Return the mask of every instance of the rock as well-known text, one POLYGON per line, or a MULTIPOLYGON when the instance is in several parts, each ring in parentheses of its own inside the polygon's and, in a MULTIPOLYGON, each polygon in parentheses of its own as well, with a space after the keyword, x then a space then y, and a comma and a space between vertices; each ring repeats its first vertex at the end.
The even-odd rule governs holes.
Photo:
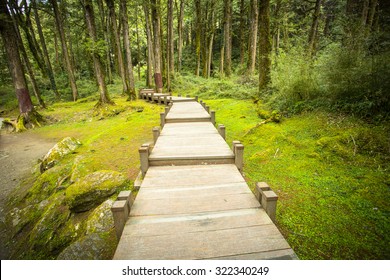
POLYGON ((87 158, 83 155, 80 155, 76 157, 73 163, 71 176, 70 178, 70 182, 73 183, 77 182, 78 180, 82 178, 88 174, 93 172, 90 167, 90 163, 87 158))
POLYGON ((100 204, 108 197, 114 194, 118 189, 125 187, 128 183, 128 181, 120 172, 103 170, 92 173, 86 176, 82 179, 71 185, 66 189, 66 201, 70 208, 72 212, 82 212, 87 211, 100 204))
POLYGON ((99 232, 103 232, 101 233, 107 232, 112 229, 114 228, 114 223, 113 216, 111 210, 111 206, 113 205, 114 201, 109 199, 104 202, 93 211, 89 216, 87 222, 86 230, 86 234, 89 234, 99 232))
POLYGON ((109 231, 111 232, 105 233, 93 233, 82 237, 75 242, 70 245, 61 252, 57 258, 59 260, 94 260, 111 259, 114 254, 117 243, 114 230, 109 231))
POLYGON ((72 137, 66 137, 61 141, 59 142, 52 148, 49 151, 44 157, 41 163, 41 167, 40 168, 42 173, 47 170, 51 168, 62 158, 66 155, 71 153, 81 145, 80 141, 72 137))

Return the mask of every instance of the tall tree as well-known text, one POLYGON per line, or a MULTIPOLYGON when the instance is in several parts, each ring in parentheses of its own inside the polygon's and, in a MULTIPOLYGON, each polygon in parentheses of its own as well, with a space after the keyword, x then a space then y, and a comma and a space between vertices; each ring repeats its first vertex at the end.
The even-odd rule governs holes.
POLYGON ((115 11, 114 0, 106 0, 107 7, 108 7, 110 22, 111 22, 112 32, 114 36, 114 40, 115 44, 117 61, 121 78, 122 80, 122 94, 127 95, 131 98, 129 85, 126 73, 125 72, 125 67, 122 52, 120 39, 118 31, 118 27, 116 17, 115 11))
POLYGON ((97 49, 96 50, 97 38, 97 34, 96 30, 95 17, 92 2, 92 0, 83 0, 83 4, 85 12, 85 16, 89 35, 92 45, 92 49, 91 49, 94 66, 95 77, 98 84, 100 94, 100 98, 98 104, 98 106, 109 103, 113 103, 110 99, 108 94, 106 85, 105 80, 104 68, 101 61, 101 58, 97 49))
POLYGON ((259 91, 261 92, 269 84, 270 80, 271 60, 270 56, 271 56, 270 28, 270 0, 261 0, 259 10, 259 71, 259 91))
POLYGON ((129 28, 128 22, 127 3, 126 5, 127 0, 120 0, 121 13, 123 34, 123 43, 124 45, 126 62, 125 67, 125 71, 127 78, 129 86, 129 100, 136 100, 135 86, 133 70, 132 58, 130 45, 129 28))
POLYGON ((3 44, 5 48, 9 69, 12 79, 19 107, 19 115, 16 126, 16 130, 19 131, 25 130, 28 125, 34 126, 39 124, 42 118, 35 110, 32 103, 26 81, 18 48, 16 47, 18 44, 15 30, 12 21, 12 19, 9 13, 6 0, 0 0, 0 32, 3 39, 3 44))
POLYGON ((73 100, 76 101, 78 97, 78 91, 76 83, 76 81, 74 73, 74 69, 71 61, 69 52, 68 51, 68 47, 66 42, 65 33, 63 26, 63 20, 62 15, 59 10, 57 3, 57 0, 50 0, 50 4, 51 3, 53 8, 56 25, 60 38, 64 60, 68 76, 72 91, 73 100))
POLYGON ((196 15, 195 24, 195 40, 196 58, 197 60, 196 65, 195 76, 199 76, 200 69, 201 53, 201 35, 202 31, 201 20, 202 17, 201 12, 201 1, 199 0, 195 0, 194 5, 195 3, 195 17, 196 15))
POLYGON ((52 90, 53 91, 56 98, 60 98, 59 92, 58 92, 53 70, 49 56, 48 49, 47 51, 46 41, 43 33, 37 6, 36 4, 36 0, 32 0, 32 6, 34 14, 34 17, 39 37, 41 46, 42 46, 43 53, 45 64, 46 64, 47 74, 49 78, 52 90))
POLYGON ((210 26, 209 31, 210 32, 208 44, 207 59, 206 57, 207 65, 207 73, 206 77, 209 78, 211 75, 211 70, 213 51, 213 45, 215 33, 215 6, 216 2, 215 0, 211 0, 210 13, 211 13, 209 22, 210 26))
POLYGON ((316 50, 316 45, 318 29, 319 22, 320 16, 320 12, 321 8, 322 0, 316 0, 314 10, 312 21, 312 24, 309 32, 308 45, 308 50, 310 55, 312 56, 315 54, 316 50))
POLYGON ((110 27, 108 18, 106 16, 104 8, 103 1, 101 0, 97 0, 98 7, 100 16, 100 20, 101 28, 104 38, 105 43, 106 41, 106 50, 105 65, 107 77, 107 83, 112 85, 113 81, 111 65, 111 43, 110 38, 112 38, 108 35, 110 32, 110 27))
POLYGON ((225 57, 224 62, 224 72, 227 77, 231 76, 232 68, 232 0, 225 0, 224 15, 224 40, 225 46, 224 53, 225 57))
POLYGON ((246 28, 245 29, 246 19, 246 9, 245 0, 240 0, 240 20, 239 39, 240 59, 240 63, 241 67, 244 63, 245 59, 245 39, 244 41, 245 36, 245 32, 246 28))
POLYGON ((149 7, 149 2, 144 0, 142 5, 144 10, 145 20, 145 29, 147 40, 147 70, 146 81, 146 85, 148 88, 152 87, 153 82, 153 78, 154 56, 154 51, 152 34, 150 18, 149 7))
POLYGON ((161 28, 160 5, 160 0, 151 0, 152 19, 153 27, 154 50, 154 75, 156 88, 157 92, 162 92, 163 87, 162 76, 161 69, 162 71, 162 55, 161 40, 162 42, 161 35, 161 28))
POLYGON ((178 37, 177 44, 178 60, 177 67, 179 73, 181 71, 182 63, 182 57, 183 37, 183 29, 184 9, 184 0, 180 0, 180 5, 178 19, 178 37))
POLYGON ((249 75, 253 75, 255 69, 256 63, 257 42, 258 30, 258 1, 256 0, 250 0, 250 25, 248 56, 247 68, 247 72, 249 75))
POLYGON ((167 70, 168 68, 167 75, 167 86, 169 92, 170 90, 170 80, 174 75, 174 46, 173 25, 173 0, 168 0, 167 5, 168 5, 167 22, 167 70))

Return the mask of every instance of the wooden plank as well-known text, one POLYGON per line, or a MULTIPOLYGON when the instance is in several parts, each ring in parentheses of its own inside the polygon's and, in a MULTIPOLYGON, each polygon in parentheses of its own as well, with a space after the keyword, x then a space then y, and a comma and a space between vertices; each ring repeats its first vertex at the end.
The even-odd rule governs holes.
POLYGON ((210 258, 210 259, 217 260, 298 260, 298 258, 295 253, 292 249, 282 249, 280 250, 275 250, 263 252, 259 252, 246 254, 233 255, 221 257, 214 258, 210 258))
POLYGON ((289 249, 289 245, 273 224, 259 226, 236 228, 221 230, 183 233, 179 232, 171 234, 158 233, 154 236, 138 236, 135 238, 131 234, 122 235, 119 245, 113 259, 164 259, 168 260, 173 259, 201 259, 218 258, 260 252, 289 249))
POLYGON ((185 136, 189 137, 202 135, 203 136, 208 136, 208 134, 219 134, 215 127, 209 122, 193 122, 191 123, 167 123, 164 127, 163 131, 161 132, 160 136, 169 137, 181 137, 185 136))

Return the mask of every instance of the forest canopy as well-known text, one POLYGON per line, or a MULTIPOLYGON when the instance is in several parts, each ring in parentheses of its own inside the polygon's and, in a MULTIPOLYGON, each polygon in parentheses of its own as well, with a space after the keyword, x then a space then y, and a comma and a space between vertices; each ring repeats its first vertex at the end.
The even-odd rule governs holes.
MULTIPOLYGON (((117 0, 69 0, 57 1, 53 0, 9 1, 1 0, 1 45, 0 80, 3 85, 11 85, 13 80, 19 107, 19 113, 25 117, 24 122, 31 121, 28 112, 33 111, 33 105, 45 107, 45 103, 60 100, 74 100, 99 92, 99 104, 113 104, 106 86, 116 81, 122 84, 122 93, 134 101, 136 89, 141 87, 154 88, 158 91, 174 91, 183 87, 183 79, 189 75, 226 81, 236 76, 239 84, 252 87, 245 93, 230 94, 234 98, 248 98, 265 100, 274 108, 286 114, 295 113, 319 107, 350 113, 361 117, 380 120, 388 117, 389 99, 389 36, 390 6, 387 1, 373 0, 315 0, 311 1, 285 0, 166 0, 133 1, 117 0), (32 102, 28 101, 27 95, 31 96, 32 102)), ((33 120, 38 125, 39 115, 33 120)))

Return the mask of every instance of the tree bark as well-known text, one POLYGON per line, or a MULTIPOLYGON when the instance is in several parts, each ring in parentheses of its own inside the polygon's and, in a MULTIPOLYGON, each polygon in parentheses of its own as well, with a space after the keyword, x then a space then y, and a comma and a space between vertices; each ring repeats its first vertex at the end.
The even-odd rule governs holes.
POLYGON ((61 13, 60 13, 58 8, 57 1, 55 0, 49 0, 52 5, 54 13, 55 20, 58 32, 59 32, 62 49, 63 54, 67 72, 72 91, 73 100, 76 101, 78 97, 78 91, 74 74, 74 70, 71 61, 65 37, 65 34, 62 22, 63 22, 61 13))
POLYGON ((107 77, 107 83, 112 85, 113 81, 111 65, 111 45, 109 33, 109 26, 108 19, 106 18, 103 4, 102 0, 97 0, 98 7, 100 16, 101 28, 106 44, 106 50, 105 65, 107 77))
POLYGON ((170 91, 170 80, 174 77, 174 47, 173 26, 173 0, 168 0, 167 27, 167 70, 168 68, 167 75, 167 81, 169 81, 169 84, 166 86, 168 87, 168 91, 170 91))
POLYGON ((31 124, 32 126, 39 125, 39 121, 43 119, 35 110, 32 103, 27 85, 19 52, 17 47, 18 41, 11 17, 8 11, 8 8, 5 0, 0 0, 0 32, 3 39, 3 43, 5 48, 9 69, 12 79, 18 101, 20 116, 19 114, 16 130, 19 131, 25 130, 27 124, 31 124))
POLYGON ((177 44, 178 58, 178 62, 177 66, 178 72, 180 72, 182 67, 182 56, 183 38, 183 28, 184 10, 184 0, 180 0, 180 9, 178 19, 178 40, 177 44))
MULTIPOLYGON (((94 63, 95 77, 98 84, 100 94, 100 98, 98 104, 99 106, 105 104, 112 103, 109 97, 105 81, 105 76, 102 63, 101 58, 95 47, 93 47, 92 53, 93 63, 94 63)), ((88 30, 89 36, 93 44, 95 46, 97 39, 95 19, 93 7, 92 0, 83 0, 83 5, 84 5, 86 21, 88 30)))
POLYGON ((232 0, 225 0, 224 21, 225 19, 224 28, 224 32, 225 52, 224 72, 227 77, 231 76, 232 69, 232 0))
POLYGON ((161 93, 163 88, 162 75, 161 71, 162 69, 161 64, 162 66, 162 57, 161 50, 162 52, 161 43, 161 36, 160 9, 160 0, 151 0, 152 18, 153 25, 154 51, 154 78, 157 92, 161 93))
POLYGON ((154 55, 153 51, 154 49, 153 45, 152 32, 151 27, 149 9, 147 0, 143 2, 143 7, 145 18, 145 25, 147 41, 147 70, 146 81, 146 85, 148 88, 152 87, 153 83, 153 75, 154 59, 154 55))
POLYGON ((58 92, 53 70, 49 56, 48 49, 47 51, 46 41, 44 37, 40 20, 37 7, 36 4, 36 0, 32 0, 32 3, 35 21, 37 26, 38 36, 39 34, 40 43, 42 47, 45 64, 46 64, 47 74, 49 78, 52 90, 53 91, 56 98, 59 98, 60 96, 59 92, 58 92))
POLYGON ((240 26, 239 35, 240 55, 240 65, 243 66, 245 61, 245 32, 246 28, 245 27, 246 11, 245 4, 245 0, 240 0, 240 26))
POLYGON ((250 3, 250 27, 249 44, 248 53, 247 74, 249 75, 253 75, 255 69, 256 63, 257 42, 258 30, 258 4, 257 0, 251 0, 250 3))
POLYGON ((315 46, 317 37, 318 29, 322 0, 316 0, 313 16, 311 28, 309 33, 308 44, 308 50, 310 55, 312 56, 315 54, 316 50, 315 46))
POLYGON ((259 15, 259 24, 260 28, 259 33, 259 93, 266 88, 270 81, 271 60, 270 57, 271 53, 270 32, 270 5, 269 0, 263 0, 260 2, 259 15))
POLYGON ((196 30, 195 39, 196 57, 197 67, 196 65, 195 75, 198 76, 199 76, 200 68, 201 48, 201 5, 200 0, 195 0, 195 9, 196 23, 195 32, 196 30))
POLYGON ((133 68, 131 51, 130 44, 129 29, 128 22, 127 3, 126 5, 127 0, 120 0, 123 29, 123 41, 125 52, 126 60, 125 71, 126 69, 126 74, 129 86, 129 100, 136 100, 135 84, 134 79, 133 68))
POLYGON ((126 76, 124 63, 122 53, 121 45, 116 18, 115 9, 113 0, 106 0, 106 2, 109 12, 109 17, 111 22, 112 32, 114 36, 115 47, 117 52, 117 61, 121 78, 122 80, 122 94, 127 95, 131 98, 130 93, 129 85, 126 76))

